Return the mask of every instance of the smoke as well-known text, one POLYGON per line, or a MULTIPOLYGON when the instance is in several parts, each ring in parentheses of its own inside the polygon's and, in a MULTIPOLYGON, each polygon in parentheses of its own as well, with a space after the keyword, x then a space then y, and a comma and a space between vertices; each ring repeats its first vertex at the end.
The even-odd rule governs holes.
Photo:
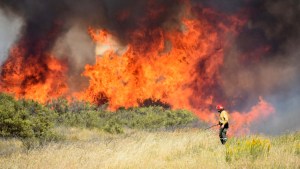
POLYGON ((17 36, 20 28, 22 24, 21 19, 15 16, 8 16, 10 17, 5 16, 2 10, 0 10, 0 24, 1 22, 0 31, 0 65, 2 65, 7 58, 9 49, 16 39, 17 36))
POLYGON ((246 110, 250 111, 253 105, 257 103, 260 98, 257 96, 262 96, 275 107, 276 113, 269 118, 259 120, 251 125, 252 132, 260 132, 272 134, 276 134, 288 131, 295 131, 300 129, 300 125, 297 121, 300 117, 298 105, 300 97, 300 69, 299 65, 300 57, 300 51, 299 47, 300 43, 300 25, 299 21, 300 13, 300 2, 293 0, 282 1, 278 0, 268 0, 264 1, 256 0, 235 0, 231 1, 213 0, 208 1, 198 0, 193 0, 194 3, 200 3, 204 6, 228 14, 238 14, 242 17, 247 17, 247 22, 236 38, 231 38, 231 43, 225 52, 224 64, 221 71, 222 75, 219 91, 227 102, 228 109, 232 111, 246 110))
MULTIPOLYGON (((265 121, 258 122, 252 127, 255 132, 277 133, 289 130, 299 130, 300 126, 297 121, 300 117, 297 103, 300 98, 300 69, 299 65, 300 57, 300 25, 298 21, 300 17, 300 2, 293 0, 282 1, 278 0, 231 0, 230 2, 221 0, 190 0, 196 6, 200 4, 199 8, 210 8, 228 15, 239 15, 243 18, 247 18, 247 22, 237 37, 229 37, 231 44, 227 45, 225 52, 224 64, 221 71, 222 76, 217 85, 212 87, 218 91, 220 96, 227 101, 228 109, 232 111, 250 110, 252 106, 258 102, 260 95, 274 105, 277 113, 265 121)), ((45 1, 25 0, 21 1, 13 0, 1 0, 0 7, 5 13, 0 13, 0 64, 2 65, 7 57, 9 49, 13 43, 22 44, 26 50, 24 57, 29 58, 34 57, 39 59, 41 67, 45 66, 43 60, 45 53, 52 52, 60 59, 66 61, 69 66, 69 84, 72 92, 85 87, 87 80, 80 76, 83 71, 85 65, 94 63, 94 52, 95 46, 91 42, 87 34, 87 27, 93 27, 107 29, 116 37, 121 44, 133 43, 132 33, 139 29, 146 29, 143 38, 134 41, 134 43, 146 42, 151 44, 153 40, 153 30, 159 28, 180 27, 178 19, 181 7, 181 0, 96 0, 77 1, 67 0, 57 0, 45 1)), ((212 91, 207 91, 209 96, 210 92, 217 93, 212 91)), ((41 72, 47 72, 47 68, 41 72)))
POLYGON ((253 1, 251 4, 249 19, 247 24, 243 29, 238 37, 233 41, 235 42, 232 48, 228 50, 225 59, 225 63, 223 69, 223 79, 225 80, 222 86, 227 96, 235 96, 240 99, 233 108, 241 109, 249 109, 252 104, 256 102, 255 98, 259 95, 264 97, 276 107, 276 114, 272 117, 265 120, 252 124, 253 131, 276 134, 281 132, 299 130, 300 126, 297 121, 300 117, 299 109, 297 103, 299 101, 300 81, 300 69, 299 65, 300 57, 300 51, 298 46, 300 45, 300 26, 298 19, 300 16, 300 5, 299 1, 287 0, 289 1, 253 1))
POLYGON ((81 74, 84 70, 85 64, 91 64, 95 63, 95 58, 94 54, 95 47, 94 43, 90 39, 90 38, 85 29, 79 25, 74 25, 62 36, 58 39, 53 49, 54 56, 55 56, 61 59, 67 59, 69 66, 68 76, 69 92, 71 93, 86 88, 88 83, 86 78, 82 77, 81 74))
POLYGON ((124 1, 120 0, 96 0, 78 1, 64 0, 62 1, 58 0, 37 2, 33 0, 27 0, 20 2, 19 1, 3 0, 0 5, 4 10, 13 12, 20 16, 24 19, 23 36, 28 35, 32 39, 43 35, 52 29, 54 25, 59 25, 64 28, 61 32, 70 28, 73 24, 85 26, 96 26, 107 29, 116 34, 119 39, 124 41, 130 39, 130 35, 125 32, 130 32, 140 28, 139 24, 143 23, 143 27, 150 29, 160 27, 168 20, 174 19, 179 8, 179 4, 178 1, 170 0, 139 1, 131 0, 124 1), (150 19, 146 21, 143 21, 147 15, 151 15, 150 19))
MULTIPOLYGON (((144 1, 137 2, 133 0, 126 1, 116 0, 112 1, 104 0, 73 1, 69 0, 58 0, 37 2, 33 0, 18 1, 4 0, 0 2, 0 6, 6 13, 12 13, 23 19, 23 23, 16 44, 24 50, 23 57, 27 60, 33 59, 42 69, 36 69, 37 76, 31 77, 31 75, 24 78, 24 82, 28 79, 35 79, 24 84, 22 81, 23 86, 29 86, 25 84, 30 82, 39 83, 44 83, 44 78, 40 77, 47 77, 48 66, 45 62, 49 56, 47 54, 53 52, 61 59, 68 62, 69 68, 69 76, 71 76, 69 83, 73 85, 74 90, 80 90, 87 80, 81 77, 85 65, 93 63, 93 50, 94 46, 89 40, 87 36, 87 28, 92 27, 108 29, 116 36, 121 43, 125 44, 131 40, 131 33, 142 27, 138 24, 142 23, 144 28, 148 29, 148 33, 142 41, 151 43, 151 34, 151 30, 162 26, 168 20, 173 19, 171 14, 175 14, 178 6, 177 2, 172 0, 144 1), (150 20, 145 20, 146 16, 150 16, 150 20)), ((32 66, 24 63, 23 68, 25 70, 32 66)), ((2 73, 2 77, 6 77, 11 75, 2 73)), ((10 43, 5 42, 8 47, 10 43)), ((10 37, 16 38, 14 35, 10 37)), ((7 51, 5 48, 3 51, 7 51)))

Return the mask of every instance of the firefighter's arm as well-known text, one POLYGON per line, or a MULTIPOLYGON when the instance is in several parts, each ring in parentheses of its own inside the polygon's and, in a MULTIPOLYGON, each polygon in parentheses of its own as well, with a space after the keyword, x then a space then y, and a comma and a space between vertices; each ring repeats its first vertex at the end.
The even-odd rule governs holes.
POLYGON ((226 113, 228 112, 224 113, 224 123, 223 124, 229 123, 228 122, 229 118, 228 117, 228 113, 226 113))

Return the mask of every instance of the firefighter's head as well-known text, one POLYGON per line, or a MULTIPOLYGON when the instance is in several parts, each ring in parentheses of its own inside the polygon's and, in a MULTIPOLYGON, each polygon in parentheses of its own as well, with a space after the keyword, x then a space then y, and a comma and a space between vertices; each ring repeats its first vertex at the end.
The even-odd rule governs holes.
POLYGON ((216 108, 219 113, 221 113, 224 109, 225 108, 221 105, 217 105, 216 108))

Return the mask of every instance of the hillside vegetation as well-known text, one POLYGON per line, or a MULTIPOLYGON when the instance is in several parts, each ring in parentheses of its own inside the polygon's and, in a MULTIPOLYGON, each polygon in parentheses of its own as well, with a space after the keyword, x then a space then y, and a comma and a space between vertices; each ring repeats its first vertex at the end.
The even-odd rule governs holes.
POLYGON ((171 110, 159 106, 141 107, 130 108, 128 109, 121 108, 113 112, 107 110, 105 105, 100 106, 96 106, 89 103, 77 101, 73 101, 69 103, 64 99, 53 100, 44 105, 43 105, 31 100, 15 100, 12 96, 0 93, 0 138, 19 138, 26 145, 28 149, 46 144, 52 141, 59 141, 64 139, 64 136, 54 130, 54 126, 76 127, 81 128, 94 129, 113 134, 120 134, 124 133, 124 130, 131 129, 150 131, 172 130, 196 125, 199 126, 206 124, 200 122, 193 113, 185 110, 171 110))
POLYGON ((114 112, 107 111, 105 106, 98 107, 90 104, 76 101, 69 103, 63 99, 55 100, 44 105, 28 100, 16 100, 12 97, 4 94, 0 94, 0 168, 33 169, 72 168, 131 168, 218 168, 300 168, 300 132, 292 133, 274 137, 268 136, 244 136, 230 138, 225 146, 220 144, 217 131, 213 130, 202 130, 207 125, 199 121, 191 112, 184 110, 170 110, 158 106, 124 109, 122 108, 114 112))
POLYGON ((75 169, 85 168, 89 169, 108 168, 128 168, 132 169, 137 168, 193 168, 197 169, 202 168, 291 168, 299 169, 300 165, 300 134, 296 133, 277 137, 271 137, 255 136, 230 139, 226 146, 220 145, 216 132, 193 129, 174 131, 146 132, 144 131, 131 131, 125 134, 114 135, 101 132, 98 130, 93 130, 73 128, 58 128, 59 131, 65 134, 66 138, 64 142, 49 144, 41 148, 37 148, 26 151, 20 150, 21 143, 16 140, 10 140, 2 141, 0 145, 1 151, 14 151, 9 154, 3 155, 0 158, 1 168, 38 169, 42 168, 47 169, 55 168, 60 169, 70 168, 75 169))

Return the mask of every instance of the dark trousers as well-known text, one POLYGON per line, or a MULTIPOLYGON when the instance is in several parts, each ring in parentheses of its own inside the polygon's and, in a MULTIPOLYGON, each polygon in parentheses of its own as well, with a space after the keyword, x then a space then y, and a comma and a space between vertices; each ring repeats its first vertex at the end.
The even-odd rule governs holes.
POLYGON ((221 128, 220 126, 219 134, 220 140, 222 144, 225 144, 227 140, 227 138, 226 134, 229 127, 227 126, 229 125, 225 125, 224 128, 221 128))

